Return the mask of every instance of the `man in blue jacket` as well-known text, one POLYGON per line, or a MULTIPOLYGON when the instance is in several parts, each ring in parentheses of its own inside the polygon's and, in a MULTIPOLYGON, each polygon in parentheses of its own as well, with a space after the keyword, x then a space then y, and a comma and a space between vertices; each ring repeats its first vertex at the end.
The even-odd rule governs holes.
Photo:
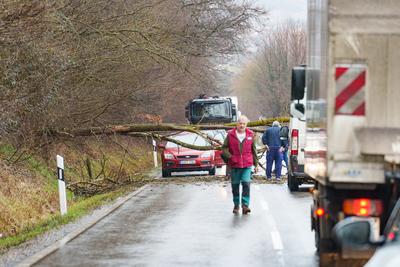
POLYGON ((280 125, 278 121, 274 121, 271 127, 267 128, 262 137, 263 144, 267 146, 267 150, 266 161, 267 161, 266 172, 267 179, 271 179, 271 175, 273 162, 275 162, 276 180, 280 180, 281 176, 282 160, 282 150, 280 136, 280 125))

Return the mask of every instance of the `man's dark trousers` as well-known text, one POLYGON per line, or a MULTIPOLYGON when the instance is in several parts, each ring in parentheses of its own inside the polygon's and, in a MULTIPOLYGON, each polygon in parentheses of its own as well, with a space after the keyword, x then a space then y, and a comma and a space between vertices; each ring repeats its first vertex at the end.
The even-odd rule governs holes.
POLYGON ((280 147, 278 146, 270 146, 268 151, 266 157, 267 162, 266 175, 269 180, 272 176, 271 174, 272 170, 272 165, 275 160, 275 164, 276 178, 279 179, 280 179, 281 175, 282 161, 282 153, 279 151, 280 147))

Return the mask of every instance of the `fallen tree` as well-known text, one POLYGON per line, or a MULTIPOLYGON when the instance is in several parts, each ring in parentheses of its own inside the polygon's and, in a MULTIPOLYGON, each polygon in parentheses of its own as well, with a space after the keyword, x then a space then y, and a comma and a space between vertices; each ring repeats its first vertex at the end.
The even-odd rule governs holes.
MULTIPOLYGON (((204 132, 206 130, 228 130, 235 127, 237 123, 233 123, 218 125, 202 125, 204 124, 191 125, 164 123, 156 124, 138 124, 110 125, 102 127, 94 127, 57 131, 53 131, 51 135, 63 139, 67 139, 82 136, 94 136, 105 135, 110 136, 119 135, 154 139, 160 142, 171 142, 183 147, 201 151, 214 150, 220 150, 222 145, 221 141, 216 139, 204 132), (182 132, 190 132, 198 135, 207 140, 209 144, 208 146, 201 146, 190 144, 174 139, 173 136, 182 132)), ((130 183, 131 179, 114 180, 108 177, 89 181, 79 181, 68 185, 69 189, 80 195, 92 195, 108 191, 128 183, 130 183)), ((284 124, 288 122, 289 118, 281 117, 249 122, 248 127, 257 133, 261 133, 265 131, 265 126, 269 126, 276 120, 284 124)), ((266 149, 263 145, 258 149, 259 159, 265 155, 266 149)), ((141 182, 144 178, 139 173, 133 176, 138 177, 141 182)), ((121 145, 121 148, 127 151, 129 150, 121 145)), ((264 166, 260 163, 260 167, 265 170, 264 166)))
MULTIPOLYGON (((227 130, 234 128, 236 124, 232 123, 217 125, 195 124, 197 125, 183 124, 159 123, 157 124, 135 124, 113 125, 109 125, 101 127, 92 127, 63 130, 56 130, 50 131, 51 135, 63 137, 88 136, 95 135, 113 135, 115 134, 126 135, 139 132, 164 132, 179 131, 198 132, 202 130, 216 130, 220 129, 227 130)), ((266 126, 270 126, 274 120, 284 123, 288 122, 290 118, 284 117, 278 117, 255 121, 252 121, 247 124, 249 128, 257 132, 262 132, 265 130, 255 127, 266 126)))
MULTIPOLYGON (((235 127, 237 123, 230 123, 218 125, 218 124, 209 125, 203 124, 186 124, 158 123, 156 124, 135 124, 113 125, 108 125, 101 127, 91 127, 65 130, 54 130, 49 132, 52 136, 64 138, 71 138, 81 136, 113 135, 124 135, 136 137, 150 137, 160 141, 169 141, 181 146, 197 150, 211 150, 220 149, 222 143, 218 140, 201 131, 208 130, 229 130, 235 127), (171 133, 187 132, 191 132, 199 135, 208 140, 211 146, 198 146, 178 141, 170 137, 171 133), (160 134, 162 132, 167 132, 168 134, 164 135, 160 134)), ((253 131, 261 133, 266 130, 260 126, 270 126, 274 120, 283 123, 287 123, 290 119, 286 117, 279 117, 275 118, 271 118, 255 121, 251 121, 246 125, 253 131)))
MULTIPOLYGON (((230 123, 218 125, 216 124, 211 125, 201 124, 191 125, 193 124, 186 124, 158 123, 156 124, 135 124, 113 125, 109 125, 101 127, 93 127, 65 130, 56 130, 50 131, 50 134, 56 137, 67 138, 72 138, 80 136, 116 135, 123 135, 135 137, 150 137, 159 141, 166 141, 174 143, 178 145, 192 149, 205 151, 206 150, 221 150, 222 142, 203 132, 205 130, 229 130, 235 127, 237 123, 230 123), (182 142, 170 137, 173 134, 179 133, 182 132, 191 132, 201 136, 205 139, 209 141, 210 146, 199 146, 182 142), (162 132, 166 132, 168 134, 159 134, 162 132)), ((261 120, 249 122, 247 125, 250 129, 256 132, 261 133, 266 130, 260 126, 270 126, 273 121, 278 121, 281 123, 287 123, 290 119, 286 117, 279 117, 275 118, 269 118, 261 120)), ((265 149, 262 149, 258 152, 264 152, 265 149)))

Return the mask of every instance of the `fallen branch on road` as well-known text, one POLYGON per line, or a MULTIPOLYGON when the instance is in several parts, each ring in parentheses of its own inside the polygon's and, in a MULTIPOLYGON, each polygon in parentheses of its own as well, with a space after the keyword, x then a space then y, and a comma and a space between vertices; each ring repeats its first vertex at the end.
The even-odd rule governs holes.
MULTIPOLYGON (((139 137, 151 137, 157 140, 171 142, 181 146, 197 150, 219 150, 222 144, 220 141, 201 131, 208 130, 229 130, 235 127, 236 123, 231 123, 219 125, 207 125, 199 124, 193 125, 189 124, 185 125, 180 125, 168 123, 161 123, 159 124, 135 124, 115 125, 111 125, 100 127, 92 127, 58 131, 59 130, 50 131, 51 134, 58 137, 71 138, 79 136, 115 135, 123 135, 139 137), (209 141, 210 146, 198 146, 178 141, 170 137, 170 134, 160 134, 160 132, 164 132, 168 133, 175 132, 191 132, 200 136, 209 141)), ((271 125, 275 120, 285 123, 289 121, 289 118, 285 117, 280 117, 276 118, 272 118, 256 121, 249 122, 248 127, 252 130, 260 133, 264 132, 264 129, 256 127, 271 125)), ((264 149, 260 149, 260 153, 264 151, 264 149)))
MULTIPOLYGON (((135 124, 115 125, 111 125, 100 127, 93 127, 64 130, 54 130, 49 132, 54 136, 67 137, 85 136, 98 135, 113 135, 115 134, 126 135, 133 132, 160 132, 179 131, 198 132, 204 130, 229 130, 235 127, 236 123, 231 123, 219 125, 208 125, 198 124, 194 125, 188 124, 180 125, 169 123, 162 123, 158 124, 135 124)), ((248 127, 253 130, 257 132, 262 132, 265 130, 254 127, 266 126, 270 126, 272 122, 276 120, 282 123, 285 123, 289 121, 289 118, 285 117, 280 117, 276 118, 271 118, 263 120, 256 121, 252 121, 248 123, 248 127)))

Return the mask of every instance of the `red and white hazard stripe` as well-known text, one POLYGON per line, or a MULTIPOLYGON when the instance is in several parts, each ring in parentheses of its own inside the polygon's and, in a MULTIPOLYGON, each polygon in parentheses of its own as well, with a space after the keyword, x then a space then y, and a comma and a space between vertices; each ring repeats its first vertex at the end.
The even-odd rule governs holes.
POLYGON ((335 79, 336 83, 335 114, 344 115, 365 116, 365 96, 366 74, 366 66, 362 65, 336 65, 335 79))

